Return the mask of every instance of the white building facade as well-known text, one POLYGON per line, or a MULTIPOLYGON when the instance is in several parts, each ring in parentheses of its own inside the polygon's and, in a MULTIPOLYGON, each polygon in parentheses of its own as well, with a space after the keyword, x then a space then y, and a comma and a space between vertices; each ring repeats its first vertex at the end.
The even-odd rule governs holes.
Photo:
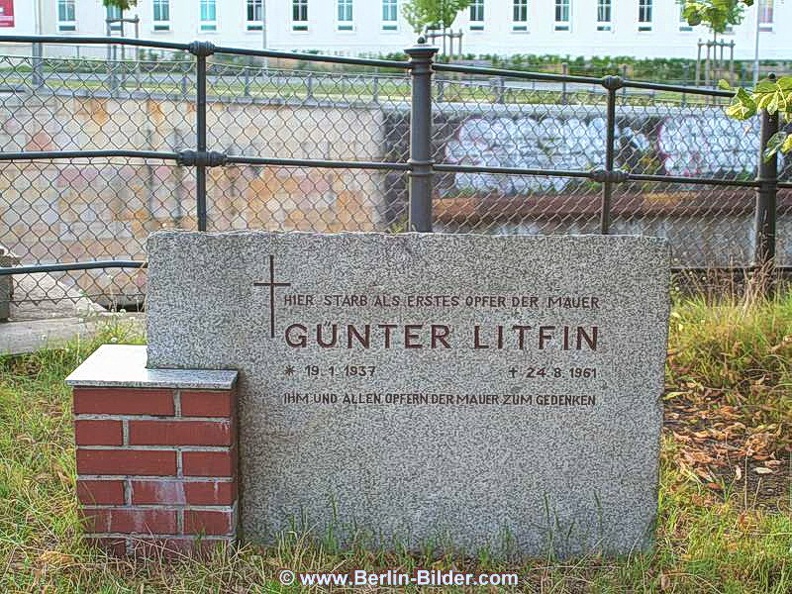
MULTIPOLYGON (((404 0, 139 0, 138 5, 123 14, 125 18, 140 17, 139 36, 145 39, 179 42, 206 40, 218 45, 291 51, 315 50, 342 55, 381 54, 400 51, 414 43, 417 36, 401 14, 404 0)), ((690 27, 682 19, 678 0, 474 0, 470 8, 460 13, 451 29, 463 32, 462 49, 463 54, 551 54, 576 57, 613 56, 696 58, 698 40, 712 38, 706 27, 690 27)), ((0 23, 0 34, 83 36, 102 36, 107 33, 107 17, 118 17, 118 12, 106 9, 100 0, 3 0, 13 11, 13 20, 0 23)), ((792 0, 756 0, 754 7, 746 9, 744 22, 722 37, 726 42, 735 41, 735 59, 753 59, 757 30, 762 60, 792 60, 792 0)), ((125 35, 134 37, 134 25, 125 24, 125 35)), ((117 24, 112 35, 120 35, 117 24)))

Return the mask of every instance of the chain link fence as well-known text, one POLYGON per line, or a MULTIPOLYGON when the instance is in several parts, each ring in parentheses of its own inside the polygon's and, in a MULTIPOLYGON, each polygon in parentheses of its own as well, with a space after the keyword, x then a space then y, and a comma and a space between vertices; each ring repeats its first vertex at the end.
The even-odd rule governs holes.
MULTIPOLYGON (((31 54, 0 57, 0 246, 19 260, 0 274, 13 274, 13 302, 20 312, 48 301, 85 300, 107 307, 138 308, 145 298, 145 239, 158 229, 308 231, 427 231, 499 234, 645 234, 669 238, 676 267, 751 267, 761 247, 756 228, 757 194, 777 201, 777 263, 787 266, 792 255, 792 185, 759 173, 760 121, 737 122, 724 116, 728 92, 632 82, 611 76, 599 79, 432 63, 433 51, 417 46, 408 62, 219 48, 206 43, 184 44, 81 38, 68 42, 92 45, 102 58, 44 58, 40 44, 59 42, 57 38, 2 37, 0 41, 30 45, 31 54)), ((780 178, 788 180, 791 163, 778 159, 780 178)))

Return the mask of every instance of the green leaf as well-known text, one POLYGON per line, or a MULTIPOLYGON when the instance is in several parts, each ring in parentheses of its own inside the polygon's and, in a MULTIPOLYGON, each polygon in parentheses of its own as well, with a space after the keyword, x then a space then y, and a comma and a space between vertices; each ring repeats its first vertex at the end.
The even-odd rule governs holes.
POLYGON ((730 91, 733 89, 732 88, 729 82, 724 79, 720 79, 718 82, 718 88, 724 90, 730 91))
POLYGON ((738 87, 735 95, 730 106, 726 110, 726 114, 730 117, 740 120, 744 120, 756 114, 757 110, 757 105, 752 95, 747 92, 744 88, 738 87))
POLYGON ((784 140, 783 144, 781 145, 780 150, 783 153, 787 153, 792 152, 792 134, 788 134, 784 140))
POLYGON ((764 79, 758 83, 754 91, 756 93, 769 93, 773 92, 777 89, 776 82, 772 81, 768 79, 764 79))
POLYGON ((751 94, 743 88, 739 86, 736 91, 735 99, 744 102, 748 102, 755 103, 755 101, 751 94))
MULTIPOLYGON (((767 93, 763 94, 756 99, 756 106, 758 110, 767 109, 773 99, 774 95, 773 93, 767 93)), ((754 96, 756 97, 756 93, 754 96)))
POLYGON ((745 120, 755 115, 757 110, 754 108, 752 109, 738 103, 735 103, 726 108, 725 113, 730 117, 739 120, 745 120))
POLYGON ((775 81, 779 88, 785 91, 792 91, 792 76, 784 76, 775 81))
POLYGON ((778 111, 779 107, 779 98, 778 93, 774 93, 770 96, 770 100, 767 104, 766 109, 769 114, 774 114, 778 111))
POLYGON ((734 98, 743 101, 754 101, 750 93, 741 87, 737 87, 737 92, 734 98))
POLYGON ((783 151, 783 147, 787 144, 788 138, 790 138, 786 132, 780 131, 770 137, 763 153, 764 161, 768 162, 772 160, 780 149, 783 151))

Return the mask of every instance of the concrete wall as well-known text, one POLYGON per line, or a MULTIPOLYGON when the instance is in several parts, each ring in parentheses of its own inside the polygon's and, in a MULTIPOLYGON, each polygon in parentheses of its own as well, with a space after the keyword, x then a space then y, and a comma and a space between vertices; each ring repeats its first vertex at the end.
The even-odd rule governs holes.
MULTIPOLYGON (((0 162, 0 241, 28 263, 112 259, 145 259, 144 240, 151 231, 164 228, 196 229, 194 170, 163 161, 114 159, 0 162)), ((340 169, 236 165, 209 169, 208 187, 209 229, 219 231, 248 228, 329 232, 406 230, 407 174, 340 169)), ((209 107, 209 148, 230 154, 284 158, 368 161, 408 159, 409 119, 404 107, 320 107, 256 104, 248 102, 212 102, 209 107)), ((529 105, 493 106, 486 113, 456 103, 436 112, 435 139, 437 162, 473 165, 586 170, 604 165, 604 121, 601 107, 529 105)), ((176 151, 195 147, 194 105, 182 101, 9 95, 0 107, 0 151, 123 149, 176 151)), ((438 230, 489 233, 597 233, 602 189, 588 180, 553 177, 480 174, 438 174, 435 210, 438 230)), ((748 264, 752 255, 754 194, 752 190, 651 183, 617 185, 613 201, 613 232, 655 234, 668 237, 674 245, 677 265, 748 264)), ((647 173, 751 178, 757 160, 757 122, 735 123, 716 109, 631 108, 618 116, 617 166, 647 173)), ((103 270, 71 275, 87 293, 143 291, 144 275, 129 274, 122 281, 103 270)), ((782 194, 779 228, 781 261, 792 262, 792 217, 792 195, 782 194)))
MULTIPOLYGON (((163 228, 196 228, 194 170, 163 161, 116 159, 0 162, 0 241, 23 258, 23 263, 108 259, 145 258, 143 244, 149 232, 163 228)), ((208 184, 209 223, 212 230, 259 228, 274 230, 367 231, 381 227, 381 174, 332 169, 231 166, 209 169, 208 184)), ((143 101, 50 96, 46 98, 16 97, 0 102, 0 151, 29 151, 126 149, 176 151, 195 147, 194 107, 191 103, 161 100, 143 101)), ((350 160, 377 160, 382 149, 381 111, 325 108, 320 111, 214 102, 209 109, 210 149, 239 154, 294 158, 320 157, 350 160)), ((111 282, 103 270, 80 275, 81 288, 95 293, 111 282)))

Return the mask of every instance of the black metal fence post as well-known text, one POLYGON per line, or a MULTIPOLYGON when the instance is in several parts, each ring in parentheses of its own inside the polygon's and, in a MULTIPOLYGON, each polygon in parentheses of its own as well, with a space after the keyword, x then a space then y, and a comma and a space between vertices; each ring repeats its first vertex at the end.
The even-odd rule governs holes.
POLYGON ((757 268, 770 272, 775 258, 776 238, 777 191, 778 176, 777 154, 768 160, 763 156, 769 140, 779 129, 779 113, 770 114, 766 111, 761 111, 761 138, 757 181, 761 184, 756 192, 755 227, 755 241, 754 264, 757 268))
POLYGON ((505 101, 506 84, 506 80, 504 76, 499 76, 494 80, 495 91, 494 102, 502 105, 505 101))
POLYGON ((309 71, 305 78, 306 90, 306 99, 310 100, 314 100, 314 83, 313 72, 309 71))
POLYGON ((34 42, 32 45, 32 79, 34 88, 39 89, 44 86, 43 59, 43 44, 39 42, 34 42))
MULTIPOLYGON (((627 87, 623 85, 622 90, 622 104, 625 105, 627 104, 627 87)), ((626 79, 628 75, 628 67, 625 63, 621 68, 621 75, 623 79, 626 79)))
MULTIPOLYGON (((197 90, 196 105, 196 115, 197 153, 200 156, 206 155, 207 149, 207 57, 214 53, 215 46, 208 42, 192 42, 189 47, 189 52, 196 56, 196 86, 197 90)), ((196 162, 196 202, 198 231, 207 231, 207 214, 206 159, 199 157, 196 162)))
POLYGON ((440 78, 436 78, 437 84, 437 99, 440 103, 445 101, 445 91, 446 83, 445 79, 440 78))
MULTIPOLYGON (((566 105, 568 103, 567 94, 567 81, 564 79, 562 82, 562 86, 561 101, 562 105, 566 105)), ((568 63, 564 62, 562 65, 562 72, 563 76, 567 76, 569 72, 568 63)))
POLYGON ((432 62, 439 49, 426 44, 425 38, 420 37, 417 45, 405 50, 410 59, 411 85, 411 118, 409 172, 410 179, 409 190, 409 231, 432 232, 432 208, 433 162, 431 141, 432 131, 432 62))
POLYGON ((185 61, 182 67, 183 71, 181 81, 181 91, 182 97, 185 101, 188 97, 190 84, 189 83, 189 77, 190 65, 185 61))
POLYGON ((603 184, 600 220, 600 234, 609 234, 611 221, 611 207, 613 184, 612 180, 615 162, 616 94, 618 89, 624 86, 623 79, 617 76, 607 76, 602 79, 602 84, 607 91, 606 126, 605 169, 605 180, 603 184))

